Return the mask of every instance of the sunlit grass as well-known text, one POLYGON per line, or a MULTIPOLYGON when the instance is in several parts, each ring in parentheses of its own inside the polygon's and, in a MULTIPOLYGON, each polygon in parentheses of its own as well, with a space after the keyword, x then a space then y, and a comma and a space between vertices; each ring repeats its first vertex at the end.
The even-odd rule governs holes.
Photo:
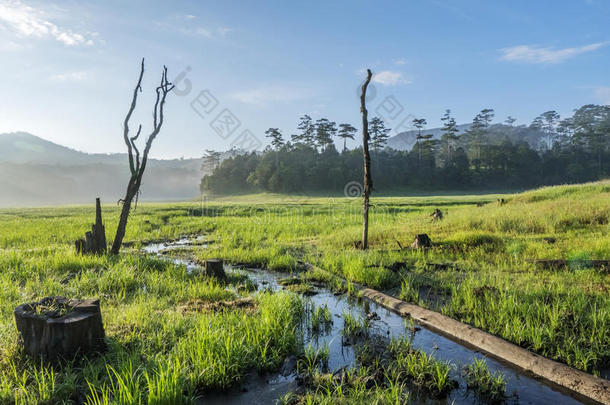
MULTIPOLYGON (((197 259, 217 257, 233 262, 286 271, 302 270, 306 261, 327 271, 314 270, 299 276, 303 280, 328 282, 333 291, 346 292, 350 287, 334 275, 378 289, 385 289, 406 300, 426 306, 500 336, 523 347, 594 374, 610 366, 610 282, 608 272, 580 267, 542 271, 529 261, 533 258, 582 259, 610 259, 610 181, 582 185, 545 188, 513 196, 503 195, 507 203, 499 206, 495 196, 372 197, 370 236, 371 248, 365 252, 355 249, 353 243, 361 238, 361 199, 262 195, 212 200, 206 203, 140 204, 130 217, 123 254, 117 257, 76 256, 73 244, 89 227, 94 217, 93 206, 0 210, 0 403, 51 403, 69 400, 77 388, 90 403, 118 402, 117 396, 135 396, 151 403, 187 403, 204 390, 227 388, 241 379, 250 367, 262 371, 278 368, 286 354, 296 351, 298 338, 296 323, 303 314, 302 304, 291 295, 254 294, 257 304, 251 313, 240 310, 186 312, 179 309, 187 303, 233 300, 249 291, 236 278, 228 290, 222 283, 187 273, 185 267, 139 254, 139 248, 145 241, 175 239, 185 235, 204 234, 209 244, 192 252, 197 259), (51 295, 62 295, 72 298, 100 298, 110 350, 106 355, 59 370, 27 359, 19 349, 13 314, 15 306, 51 295), (417 233, 427 233, 436 245, 428 251, 398 250, 398 242, 407 247, 417 233), (429 215, 437 207, 445 213, 443 221, 432 221, 429 215)), ((408 394, 402 382, 395 380, 375 390, 363 389, 356 377, 349 394, 364 401, 382 398, 403 401, 408 394)), ((405 369, 419 365, 439 392, 447 382, 446 368, 412 353, 403 360, 405 369)), ((112 238, 120 210, 115 205, 104 205, 103 209, 108 241, 112 238)), ((323 385, 328 402, 347 387, 323 385)), ((327 314, 321 309, 311 315, 323 331, 327 314)), ((346 319, 347 332, 362 330, 359 319, 346 319)))

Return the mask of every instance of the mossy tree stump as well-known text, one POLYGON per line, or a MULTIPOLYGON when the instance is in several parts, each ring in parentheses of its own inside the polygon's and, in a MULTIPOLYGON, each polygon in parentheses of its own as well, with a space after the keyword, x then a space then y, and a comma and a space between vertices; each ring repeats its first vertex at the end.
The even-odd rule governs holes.
POLYGON ((411 248, 416 249, 423 249, 432 247, 432 242, 427 234, 417 234, 414 241, 411 245, 411 248))
POLYGON ((71 360, 84 355, 104 351, 106 347, 104 340, 105 335, 102 320, 99 300, 72 300, 61 297, 47 297, 38 302, 22 304, 14 310, 17 328, 22 339, 25 351, 28 355, 54 363, 64 360, 71 360))
POLYGON ((204 263, 204 272, 206 276, 210 277, 214 277, 223 280, 227 278, 224 270, 223 261, 220 259, 207 259, 204 263))

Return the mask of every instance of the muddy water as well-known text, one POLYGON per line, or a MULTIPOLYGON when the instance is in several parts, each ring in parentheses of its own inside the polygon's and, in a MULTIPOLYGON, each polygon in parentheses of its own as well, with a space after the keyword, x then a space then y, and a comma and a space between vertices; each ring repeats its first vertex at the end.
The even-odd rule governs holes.
MULTIPOLYGON (((459 382, 459 387, 453 390, 446 399, 440 400, 411 396, 411 403, 420 404, 473 404, 480 403, 473 392, 467 389, 463 376, 463 368, 475 358, 486 357, 482 354, 416 324, 415 333, 402 317, 379 306, 373 302, 366 300, 358 301, 335 295, 328 290, 320 287, 316 289, 316 294, 307 298, 313 306, 317 307, 326 305, 332 314, 333 323, 331 328, 314 336, 305 335, 305 344, 318 348, 329 347, 329 368, 332 373, 344 367, 350 368, 355 366, 355 346, 344 344, 342 339, 343 321, 343 314, 348 312, 357 317, 365 317, 373 312, 377 315, 370 322, 370 333, 390 338, 406 336, 411 339, 413 347, 429 353, 433 352, 437 359, 448 361, 452 364, 452 378, 459 382)), ((507 383, 506 390, 508 397, 506 404, 575 404, 584 403, 568 395, 565 391, 542 382, 508 365, 487 357, 487 365, 492 372, 501 371, 507 383)), ((297 387, 294 374, 283 376, 279 374, 266 376, 251 375, 242 385, 226 393, 214 393, 206 395, 200 403, 211 404, 271 404, 297 387)), ((254 269, 238 269, 226 265, 226 271, 244 273, 258 286, 259 290, 268 289, 275 291, 283 289, 278 280, 290 275, 254 269)), ((146 245, 145 252, 162 255, 164 251, 190 246, 191 239, 186 238, 172 243, 146 245)), ((197 265, 187 260, 167 256, 168 259, 187 266, 187 270, 192 272, 198 269, 197 265)), ((201 245, 202 239, 194 241, 201 245)))

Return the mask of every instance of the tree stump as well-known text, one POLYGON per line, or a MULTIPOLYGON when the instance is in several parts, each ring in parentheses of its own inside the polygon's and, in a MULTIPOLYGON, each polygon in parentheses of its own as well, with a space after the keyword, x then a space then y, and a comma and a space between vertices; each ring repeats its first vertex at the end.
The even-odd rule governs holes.
POLYGON ((414 241, 410 246, 414 249, 419 249, 428 248, 432 247, 432 243, 430 239, 427 234, 417 234, 414 241))
POLYGON ((100 198, 96 198, 96 222, 92 226, 92 230, 85 233, 85 239, 78 239, 75 243, 76 252, 80 254, 99 254, 97 255, 105 254, 107 250, 107 245, 105 233, 105 228, 102 222, 102 218, 100 198))
POLYGON ((435 209, 433 213, 429 216, 431 216, 433 220, 442 220, 443 218, 443 214, 441 210, 439 209, 435 209))
POLYGON ((71 360, 84 355, 104 351, 106 347, 104 340, 105 335, 101 315, 99 300, 72 300, 61 297, 47 297, 38 302, 22 304, 14 310, 17 328, 22 339, 25 351, 29 355, 36 358, 40 357, 47 361, 54 363, 64 360, 71 360))
POLYGON ((204 274, 209 277, 214 277, 223 280, 227 278, 224 270, 223 261, 220 259, 207 259, 204 264, 204 274))

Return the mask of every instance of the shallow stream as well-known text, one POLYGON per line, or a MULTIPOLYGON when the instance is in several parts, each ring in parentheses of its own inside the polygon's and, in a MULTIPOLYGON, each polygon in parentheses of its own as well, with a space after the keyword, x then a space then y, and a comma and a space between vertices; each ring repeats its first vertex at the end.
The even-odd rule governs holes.
MULTIPOLYGON (((350 313, 357 318, 370 316, 370 334, 388 337, 410 337, 413 347, 433 354, 439 360, 449 361, 452 365, 452 378, 459 382, 459 387, 450 392, 447 398, 438 400, 412 395, 410 402, 416 404, 474 404, 481 403, 472 390, 467 389, 463 374, 464 367, 472 362, 474 358, 486 357, 489 370, 493 372, 500 371, 506 380, 506 392, 508 397, 505 403, 512 404, 578 404, 582 402, 570 396, 567 390, 552 386, 509 365, 486 356, 479 352, 416 324, 412 325, 407 324, 404 318, 366 299, 358 300, 348 298, 344 295, 336 295, 327 289, 319 286, 314 288, 316 294, 305 298, 315 307, 327 306, 332 315, 332 327, 314 336, 305 336, 305 344, 317 348, 329 347, 328 369, 331 373, 345 367, 350 368, 356 365, 356 345, 344 345, 342 334, 344 324, 343 313, 350 313)), ((238 387, 223 393, 212 393, 205 396, 201 403, 210 404, 271 404, 287 393, 297 388, 296 376, 293 372, 286 376, 279 374, 264 376, 252 375, 238 387)), ((184 238, 174 242, 145 245, 144 251, 186 266, 189 272, 197 271, 201 268, 195 263, 187 259, 166 255, 167 251, 192 246, 205 246, 203 237, 194 239, 184 238)), ((291 275, 258 269, 236 268, 225 264, 225 271, 232 272, 245 273, 257 286, 259 290, 266 289, 276 291, 284 288, 278 281, 291 275)))

